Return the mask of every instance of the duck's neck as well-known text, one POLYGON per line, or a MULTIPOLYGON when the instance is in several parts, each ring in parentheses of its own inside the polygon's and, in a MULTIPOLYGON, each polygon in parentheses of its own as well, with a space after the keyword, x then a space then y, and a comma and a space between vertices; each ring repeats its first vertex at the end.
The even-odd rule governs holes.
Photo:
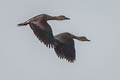
POLYGON ((49 20, 58 20, 57 16, 52 16, 47 19, 49 20))
POLYGON ((80 37, 76 36, 72 34, 71 34, 73 39, 81 40, 80 39, 80 37))
POLYGON ((82 41, 81 37, 76 36, 72 34, 71 33, 72 38, 77 40, 82 41))

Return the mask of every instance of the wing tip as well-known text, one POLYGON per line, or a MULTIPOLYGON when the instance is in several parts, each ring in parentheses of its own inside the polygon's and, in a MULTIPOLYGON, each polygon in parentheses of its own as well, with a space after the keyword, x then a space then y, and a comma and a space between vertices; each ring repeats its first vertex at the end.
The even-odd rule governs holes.
POLYGON ((76 58, 72 56, 68 56, 70 57, 63 55, 65 54, 57 54, 58 58, 63 59, 64 59, 69 62, 72 63, 74 63, 75 59, 76 58))

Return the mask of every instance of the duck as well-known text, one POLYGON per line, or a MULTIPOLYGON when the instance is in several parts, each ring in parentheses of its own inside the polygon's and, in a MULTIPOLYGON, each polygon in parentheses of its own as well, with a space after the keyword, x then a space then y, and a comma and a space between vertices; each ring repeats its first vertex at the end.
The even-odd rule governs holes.
POLYGON ((40 41, 48 47, 50 48, 51 46, 53 49, 55 42, 52 29, 50 25, 49 25, 47 21, 52 20, 59 20, 60 21, 65 20, 69 20, 71 19, 63 15, 56 16, 52 16, 47 14, 41 14, 39 15, 38 15, 27 20, 23 22, 18 24, 18 26, 24 26, 29 25, 30 27, 33 31, 33 32, 40 41))
POLYGON ((76 36, 68 32, 64 32, 59 34, 58 33, 55 37, 54 35, 55 41, 55 45, 54 50, 57 55, 60 59, 65 59, 69 62, 73 63, 76 59, 76 54, 75 56, 76 53, 75 48, 75 44, 74 39, 81 41, 91 41, 84 36, 76 36))

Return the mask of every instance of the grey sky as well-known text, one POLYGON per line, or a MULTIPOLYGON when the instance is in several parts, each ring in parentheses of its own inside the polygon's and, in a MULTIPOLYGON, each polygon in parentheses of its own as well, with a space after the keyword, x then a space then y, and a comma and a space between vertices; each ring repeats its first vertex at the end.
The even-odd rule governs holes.
POLYGON ((1 0, 0 3, 0 8, 1 12, 0 19, 1 23, 0 34, 0 80, 120 80, 120 41, 120 36, 119 38, 120 30, 120 4, 119 6, 120 1, 118 0, 68 0, 14 0, 1 0), (91 41, 92 42, 82 42, 75 40, 76 46, 75 44, 77 58, 74 64, 71 64, 64 60, 60 60, 52 49, 47 48, 42 44, 39 41, 34 35, 32 31, 28 26, 24 27, 17 27, 16 24, 41 13, 46 13, 52 15, 64 15, 71 18, 71 20, 69 21, 49 21, 49 23, 52 27, 54 34, 56 34, 67 31, 77 35, 87 36, 91 41))

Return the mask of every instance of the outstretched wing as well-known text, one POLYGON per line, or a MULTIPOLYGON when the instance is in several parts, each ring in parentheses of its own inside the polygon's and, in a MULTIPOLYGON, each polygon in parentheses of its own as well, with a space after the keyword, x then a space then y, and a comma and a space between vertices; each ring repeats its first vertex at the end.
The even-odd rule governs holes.
POLYGON ((54 39, 51 27, 49 26, 46 27, 42 26, 38 23, 31 23, 29 24, 34 33, 40 41, 46 45, 46 46, 50 48, 50 47, 54 47, 54 39))
POLYGON ((74 62, 75 58, 75 54, 74 41, 73 40, 71 41, 64 42, 63 40, 62 42, 59 40, 55 40, 55 48, 54 49, 58 57, 62 58, 60 59, 65 59, 70 62, 74 62))

